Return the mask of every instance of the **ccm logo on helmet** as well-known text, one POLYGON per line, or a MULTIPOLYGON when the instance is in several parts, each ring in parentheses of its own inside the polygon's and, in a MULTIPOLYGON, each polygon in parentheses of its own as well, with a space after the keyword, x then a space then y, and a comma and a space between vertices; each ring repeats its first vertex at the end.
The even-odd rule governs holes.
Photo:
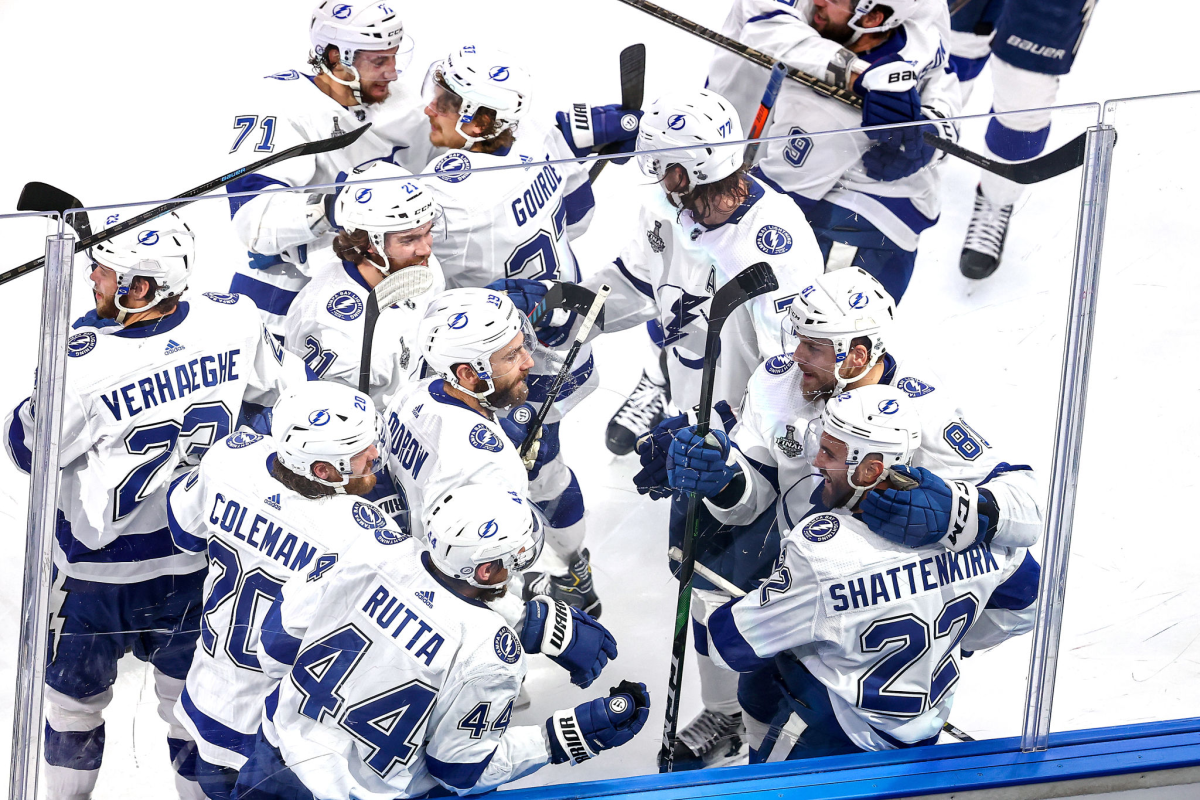
POLYGON ((498 531, 498 525, 494 519, 481 524, 478 530, 479 538, 492 538, 498 531))
POLYGON ((495 66, 490 69, 488 74, 491 79, 498 82, 502 82, 508 79, 510 75, 508 67, 502 66, 495 66))
POLYGON ((327 410, 322 409, 313 412, 309 415, 308 420, 309 424, 316 426, 322 426, 328 423, 331 417, 327 410))
POLYGON ((157 231, 151 230, 142 232, 138 237, 138 243, 144 245, 150 246, 159 242, 159 236, 157 231))
POLYGON ((372 196, 371 189, 365 188, 356 192, 355 199, 358 203, 368 203, 372 196))
POLYGON ((899 405, 897 401, 893 399, 888 399, 879 403, 878 409, 880 413, 888 415, 896 413, 899 409, 899 405))
POLYGON ((332 12, 332 16, 337 19, 346 19, 352 14, 352 6, 347 4, 340 4, 335 6, 332 12))
POLYGON ((681 114, 675 114, 668 118, 668 127, 674 130, 681 130, 686 125, 686 117, 681 114))

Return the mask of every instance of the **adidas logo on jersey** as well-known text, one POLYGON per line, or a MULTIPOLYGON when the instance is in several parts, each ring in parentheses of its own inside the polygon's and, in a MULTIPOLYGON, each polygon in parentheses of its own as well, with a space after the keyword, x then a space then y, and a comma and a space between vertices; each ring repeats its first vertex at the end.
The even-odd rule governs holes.
POLYGON ((414 593, 418 600, 425 604, 427 607, 432 608, 434 596, 434 591, 418 591, 414 593))
POLYGON ((419 418, 419 415, 423 408, 423 403, 415 407, 412 412, 414 418, 419 418))
POLYGON ((273 508, 277 510, 281 510, 280 498, 280 494, 275 494, 265 499, 265 503, 273 508))
POLYGON ((185 347, 172 339, 168 341, 164 353, 166 356, 183 350, 185 347))

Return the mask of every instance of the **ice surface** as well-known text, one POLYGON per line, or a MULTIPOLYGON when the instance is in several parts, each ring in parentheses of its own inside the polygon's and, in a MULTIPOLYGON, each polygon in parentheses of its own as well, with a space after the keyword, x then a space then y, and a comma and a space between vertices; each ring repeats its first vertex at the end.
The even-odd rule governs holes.
MULTIPOLYGON (((1190 304, 1197 278, 1190 247, 1195 170, 1190 129, 1200 116, 1193 98, 1122 104, 1102 293, 1054 729, 1198 715, 1195 522, 1181 511, 1195 494, 1188 466, 1196 447, 1194 358, 1197 320, 1190 304)), ((243 88, 269 73, 304 66, 310 3, 275 0, 173 4, 143 0, 44 3, 10 0, 0 7, 12 69, 3 96, 9 111, 1 128, 0 210, 11 210, 25 181, 47 180, 95 204, 164 198, 220 174, 243 88)), ((904 331, 890 347, 899 354, 918 351, 962 397, 972 424, 1027 464, 1048 471, 1080 173, 1034 188, 1017 207, 1002 268, 986 283, 969 283, 956 269, 977 173, 959 162, 946 167, 942 222, 924 236, 916 276, 900 309, 904 331)), ((640 330, 603 338, 596 345, 602 387, 564 422, 564 448, 582 483, 590 511, 588 541, 607 623, 617 635, 622 654, 597 684, 601 691, 624 677, 649 683, 656 713, 634 744, 577 768, 548 768, 521 783, 552 783, 652 772, 659 739, 675 588, 665 564, 667 506, 640 498, 631 487, 635 458, 611 459, 603 447, 603 426, 639 377, 640 330)), ((405 4, 402 14, 418 45, 411 80, 420 81, 423 64, 470 40, 495 42, 521 57, 539 83, 532 114, 545 116, 575 100, 617 101, 617 53, 636 40, 648 44, 647 101, 671 87, 702 84, 711 47, 616 2, 464 1, 453 4, 405 4)), ((1063 80, 1060 104, 1190 88, 1189 59, 1130 28, 1125 16, 1101 5, 1072 74, 1063 80)), ((107 718, 107 753, 96 797, 161 798, 174 792, 146 665, 125 658, 107 718)), ((967 660, 952 720, 978 738, 1019 733, 1028 654, 1027 638, 967 660)), ((0 574, 0 752, 7 752, 20 604, 21 552, 28 480, 0 458, 0 525, 10 543, 0 574)), ((25 276, 0 290, 8 323, 0 406, 6 413, 28 393, 35 363, 41 281, 25 276)), ((598 209, 590 233, 572 246, 587 270, 605 262, 630 232, 625 190, 643 180, 633 165, 608 168, 596 186, 598 209)), ((227 289, 232 264, 245 257, 229 232, 226 204, 221 200, 196 204, 185 214, 202 236, 191 292, 227 289)), ((531 706, 513 724, 538 724, 551 712, 595 695, 570 686, 557 668, 541 662, 530 671, 531 706)), ((1 269, 41 253, 42 222, 0 220, 1 269)), ((716 29, 727 11, 726 0, 663 0, 666 6, 716 29)), ((1051 148, 1094 122, 1094 110, 1057 112, 1051 148)), ((693 670, 683 694, 683 722, 700 709, 693 670)), ((978 88, 967 111, 987 113, 990 89, 978 88)), ((964 143, 979 150, 984 123, 968 124, 964 143)), ((78 313, 91 305, 83 279, 75 283, 78 313)))

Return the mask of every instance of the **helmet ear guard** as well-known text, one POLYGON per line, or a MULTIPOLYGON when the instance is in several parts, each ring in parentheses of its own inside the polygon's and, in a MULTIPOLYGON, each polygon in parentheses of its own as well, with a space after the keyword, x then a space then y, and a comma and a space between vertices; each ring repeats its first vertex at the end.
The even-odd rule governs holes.
POLYGON ((513 492, 489 485, 467 484, 450 490, 435 502, 424 517, 424 529, 431 559, 442 573, 478 588, 491 589, 496 587, 481 583, 476 578, 477 567, 498 561, 510 572, 523 572, 535 563, 544 546, 545 523, 539 511, 530 503, 513 492))

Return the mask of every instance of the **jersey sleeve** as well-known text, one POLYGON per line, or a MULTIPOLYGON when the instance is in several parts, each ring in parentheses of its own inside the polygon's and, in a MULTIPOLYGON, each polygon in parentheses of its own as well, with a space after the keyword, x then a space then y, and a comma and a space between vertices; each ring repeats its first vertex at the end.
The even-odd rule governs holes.
POLYGON ((321 600, 334 581, 331 577, 324 580, 309 581, 307 573, 302 572, 297 574, 283 586, 264 619, 261 631, 259 660, 265 674, 277 680, 283 679, 290 671, 295 662, 307 630, 315 621, 321 600))
MULTIPOLYGON (((59 462, 61 469, 90 451, 98 436, 90 421, 82 398, 68 380, 64 390, 65 394, 62 415, 62 426, 59 462)), ((31 472, 34 441, 36 381, 35 392, 24 400, 9 414, 4 423, 6 452, 16 467, 27 474, 31 472)))
POLYGON ((979 617, 961 641, 961 648, 965 653, 992 648, 1008 639, 1031 631, 1035 625, 1036 605, 1040 576, 1040 566, 1028 550, 1021 558, 1019 548, 1010 560, 1017 567, 992 593, 979 617))
POLYGON ((744 398, 738 421, 729 437, 736 445, 734 457, 746 479, 746 489, 735 505, 729 508, 720 508, 705 498, 705 503, 714 517, 721 523, 729 525, 748 525, 774 504, 778 494, 778 465, 769 437, 762 432, 764 421, 755 401, 756 385, 762 384, 753 378, 744 398))
POLYGON ((202 473, 205 465, 213 462, 214 451, 223 445, 218 445, 211 449, 202 463, 174 479, 169 487, 167 497, 167 514, 168 526, 173 540, 178 547, 189 552, 204 552, 207 548, 207 533, 205 529, 204 516, 205 506, 202 473))
POLYGON ((247 377, 247 384, 243 399, 248 402, 267 407, 273 407, 284 392, 287 384, 285 364, 285 355, 283 347, 268 331, 251 304, 247 304, 247 325, 256 328, 252 339, 253 345, 252 369, 247 377))
POLYGON ((995 501, 999 512, 996 532, 992 540, 994 544, 1006 547, 1032 547, 1040 538, 1043 527, 1043 487, 1032 469, 1023 466, 1013 467, 1003 462, 979 485, 979 489, 987 489, 995 501), (996 470, 1007 468, 1002 473, 996 470))
POLYGON ((774 572, 756 591, 727 603, 710 616, 708 624, 710 657, 721 667, 740 672, 749 672, 764 666, 778 653, 812 642, 820 603, 819 584, 815 573, 793 543, 785 539, 779 562, 774 572))
POLYGON ((668 226, 651 222, 648 211, 644 205, 639 212, 634 234, 623 246, 614 260, 583 281, 583 285, 593 290, 606 283, 613 289, 605 304, 603 328, 604 332, 614 332, 628 329, 658 317, 658 308, 650 267, 651 259, 662 258, 654 249, 666 246, 666 241, 673 235, 668 226))
MULTIPOLYGON (((588 174, 590 165, 569 162, 556 165, 563 175, 564 185, 563 203, 565 215, 566 232, 569 239, 574 240, 586 233, 594 214, 595 200, 588 174)), ((554 160, 571 158, 574 154, 570 149, 560 129, 555 125, 547 132, 546 141, 548 152, 554 160)))
POLYGON ((521 682, 518 675, 506 670, 496 670, 487 674, 472 676, 454 688, 443 687, 438 703, 449 702, 437 728, 428 734, 429 743, 425 754, 427 767, 431 775, 448 789, 460 795, 486 792, 531 773, 550 762, 550 752, 540 726, 507 727, 521 682))

